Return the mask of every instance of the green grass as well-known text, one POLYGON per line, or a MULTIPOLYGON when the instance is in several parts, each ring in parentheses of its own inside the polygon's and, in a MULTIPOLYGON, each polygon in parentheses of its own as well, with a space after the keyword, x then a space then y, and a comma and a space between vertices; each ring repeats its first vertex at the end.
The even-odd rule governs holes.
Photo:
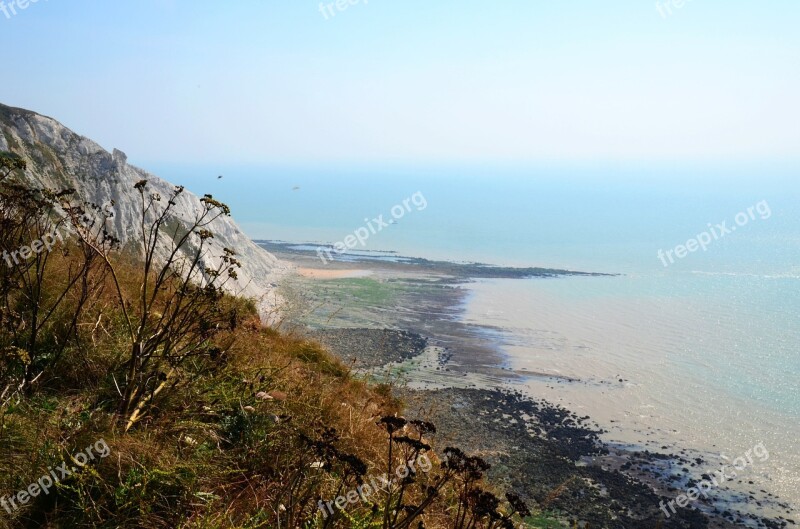
POLYGON ((324 283, 334 287, 338 291, 345 295, 349 296, 360 302, 373 305, 388 303, 392 300, 395 294, 395 288, 385 283, 369 278, 352 278, 348 279, 344 279, 325 281, 324 283))
POLYGON ((547 513, 541 513, 525 519, 525 522, 529 527, 539 529, 563 529, 564 525, 559 521, 547 513))

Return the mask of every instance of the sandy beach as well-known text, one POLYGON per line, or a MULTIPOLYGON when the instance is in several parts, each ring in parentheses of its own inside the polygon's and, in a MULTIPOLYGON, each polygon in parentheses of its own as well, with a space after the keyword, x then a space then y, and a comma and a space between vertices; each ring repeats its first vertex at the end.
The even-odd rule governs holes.
POLYGON ((298 268, 297 272, 300 276, 311 279, 327 280, 334 279, 358 278, 372 276, 372 271, 356 269, 352 270, 330 269, 298 268))

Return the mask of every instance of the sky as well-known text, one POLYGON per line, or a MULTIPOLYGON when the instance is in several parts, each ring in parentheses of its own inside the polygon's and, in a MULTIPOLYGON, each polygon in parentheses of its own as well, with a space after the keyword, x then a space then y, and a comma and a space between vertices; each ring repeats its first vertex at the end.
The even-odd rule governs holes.
POLYGON ((353 0, 322 4, 317 0, 39 0, 24 7, 26 0, 4 0, 0 12, 0 46, 4 68, 0 102, 49 115, 105 147, 125 150, 132 162, 146 167, 188 164, 294 165, 396 163, 432 164, 465 163, 503 164, 624 162, 637 163, 796 163, 800 158, 800 3, 796 0, 612 0, 353 0))

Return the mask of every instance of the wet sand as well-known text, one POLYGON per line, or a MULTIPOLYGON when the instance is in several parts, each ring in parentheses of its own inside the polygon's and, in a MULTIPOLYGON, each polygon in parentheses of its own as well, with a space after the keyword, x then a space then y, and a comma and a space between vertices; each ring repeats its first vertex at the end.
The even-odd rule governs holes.
MULTIPOLYGON (((547 365, 519 365, 501 350, 507 337, 500 328, 482 325, 480 321, 464 321, 472 280, 461 267, 422 267, 400 258, 381 255, 376 259, 330 262, 324 269, 326 274, 300 275, 286 286, 285 296, 296 301, 290 312, 298 330, 323 343, 346 361, 357 361, 362 372, 376 378, 389 377, 405 380, 410 411, 432 419, 439 426, 441 447, 449 443, 480 451, 494 466, 492 478, 537 502, 544 509, 556 509, 565 519, 590 521, 592 527, 653 528, 662 515, 658 502, 671 499, 692 485, 692 472, 709 464, 679 447, 661 446, 661 452, 634 445, 610 444, 602 440, 615 421, 598 413, 599 426, 545 401, 540 396, 518 391, 536 380, 541 388, 570 388, 587 382, 547 365), (564 428, 542 427, 556 416, 567 423, 564 428), (557 500, 545 501, 555 489, 570 492, 557 500)), ((663 527, 792 527, 794 515, 770 520, 759 513, 791 513, 788 506, 765 492, 732 499, 728 490, 719 490, 714 501, 694 505, 702 510, 683 509, 664 523, 663 527)), ((302 268, 319 268, 319 261, 312 252, 281 251, 272 244, 268 250, 302 268)), ((558 277, 551 272, 540 277, 558 277)))
MULTIPOLYGON (((687 303, 636 299, 635 303, 612 296, 586 294, 621 289, 625 278, 603 279, 612 285, 591 290, 596 281, 570 278, 559 285, 531 282, 521 285, 506 281, 479 282, 470 286, 473 295, 464 320, 489 323, 513 330, 502 345, 515 369, 544 370, 573 377, 577 382, 564 385, 551 384, 536 377, 524 380, 518 387, 525 392, 565 406, 578 413, 589 415, 609 430, 601 438, 608 443, 664 453, 663 446, 673 447, 688 459, 703 458, 705 464, 689 466, 687 474, 676 464, 675 473, 695 480, 712 471, 761 444, 769 452, 769 458, 755 460, 726 485, 728 495, 758 498, 763 489, 790 502, 798 500, 800 458, 796 442, 800 432, 798 421, 732 391, 722 390, 715 385, 728 382, 713 369, 720 360, 703 356, 703 340, 713 336, 714 347, 737 339, 734 333, 723 336, 687 303)), ((792 509, 777 506, 768 496, 757 511, 793 518, 792 509)), ((747 502, 738 502, 745 512, 755 512, 747 502)), ((735 362, 733 355, 727 355, 726 363, 735 362)))

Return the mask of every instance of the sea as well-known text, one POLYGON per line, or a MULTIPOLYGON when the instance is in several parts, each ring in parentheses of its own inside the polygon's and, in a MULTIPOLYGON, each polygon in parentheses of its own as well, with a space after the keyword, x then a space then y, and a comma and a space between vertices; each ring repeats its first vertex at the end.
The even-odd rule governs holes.
POLYGON ((607 164, 603 166, 552 163, 529 167, 491 166, 431 166, 268 168, 239 167, 199 168, 163 165, 156 168, 159 175, 199 193, 212 193, 232 207, 234 217, 252 238, 299 242, 343 242, 350 234, 362 234, 357 250, 394 251, 407 256, 513 266, 536 266, 612 274, 600 277, 480 280, 469 285, 463 321, 500 328, 508 365, 518 370, 574 378, 581 383, 553 384, 551 377, 531 376, 518 383, 530 394, 562 404, 581 415, 589 415, 606 430, 605 440, 626 446, 652 449, 680 447, 704 456, 710 472, 762 445, 770 455, 754 459, 739 476, 745 488, 766 490, 791 503, 796 514, 800 504, 800 178, 792 164, 607 164))

